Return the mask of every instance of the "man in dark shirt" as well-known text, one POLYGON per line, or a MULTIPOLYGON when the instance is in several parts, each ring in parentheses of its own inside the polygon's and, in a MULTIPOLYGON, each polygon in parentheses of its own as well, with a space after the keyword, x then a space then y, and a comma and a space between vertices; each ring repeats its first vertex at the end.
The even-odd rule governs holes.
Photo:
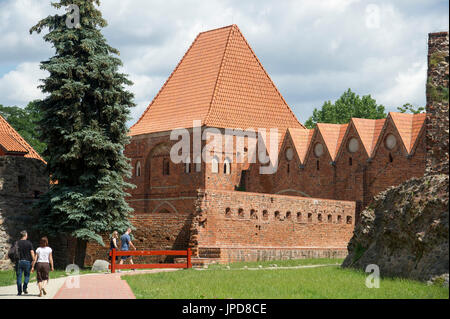
POLYGON ((35 256, 32 244, 28 239, 27 241, 28 235, 25 230, 20 233, 21 234, 21 238, 18 242, 19 260, 16 265, 17 269, 17 282, 18 294, 19 296, 23 293, 28 294, 27 288, 30 277, 31 264, 35 256), (24 275, 24 282, 22 287, 22 272, 24 275))

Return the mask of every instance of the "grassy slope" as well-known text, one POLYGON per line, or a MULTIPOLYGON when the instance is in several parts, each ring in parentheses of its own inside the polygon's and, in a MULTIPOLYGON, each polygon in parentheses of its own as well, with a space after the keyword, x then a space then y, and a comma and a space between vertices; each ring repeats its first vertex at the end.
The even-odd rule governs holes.
MULTIPOLYGON (((366 273, 349 269, 342 269, 338 266, 299 269, 259 270, 251 270, 235 269, 244 266, 252 267, 261 264, 264 268, 271 264, 277 264, 278 266, 306 264, 321 264, 330 263, 330 260, 319 260, 313 261, 276 261, 269 262, 232 264, 230 271, 223 266, 210 267, 210 270, 184 270, 175 272, 127 276, 121 277, 127 281, 137 298, 176 299, 180 298, 193 299, 225 299, 229 298, 238 299, 242 298, 249 299, 308 299, 315 298, 352 299, 365 298, 370 299, 449 298, 449 288, 430 286, 420 282, 401 279, 382 279, 378 289, 374 288, 370 289, 365 286, 366 273)), ((336 258, 331 263, 336 263, 336 258)))

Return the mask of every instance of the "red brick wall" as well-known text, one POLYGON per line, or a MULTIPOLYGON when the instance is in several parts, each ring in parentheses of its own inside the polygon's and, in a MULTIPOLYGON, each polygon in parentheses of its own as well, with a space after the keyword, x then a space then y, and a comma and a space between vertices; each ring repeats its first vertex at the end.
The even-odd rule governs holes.
POLYGON ((258 171, 258 165, 251 165, 247 191, 253 192, 282 194, 286 195, 307 196, 340 200, 356 201, 358 210, 368 204, 376 194, 391 186, 397 185, 413 177, 423 176, 426 162, 425 127, 423 127, 418 138, 417 145, 409 156, 396 129, 391 121, 387 119, 386 124, 379 138, 379 144, 374 155, 370 160, 360 140, 358 152, 350 153, 347 146, 349 140, 353 137, 359 137, 353 125, 348 126, 347 133, 341 145, 338 155, 333 165, 330 155, 326 151, 319 159, 314 155, 313 148, 316 143, 324 143, 319 131, 313 136, 309 153, 307 155, 303 166, 294 150, 294 158, 290 161, 286 160, 285 152, 287 148, 295 149, 288 133, 280 150, 278 171, 272 175, 260 175, 258 171), (394 150, 388 151, 384 144, 385 137, 392 132, 397 139, 397 144, 394 150), (389 154, 391 154, 393 161, 390 161, 389 154), (319 161, 319 171, 317 167, 317 161, 319 161))
MULTIPOLYGON (((345 251, 349 240, 353 234, 355 206, 354 202, 328 200, 288 196, 214 190, 207 190, 200 194, 194 223, 196 244, 191 244, 200 257, 208 257, 207 252, 219 249, 225 253, 219 257, 224 261, 230 261, 231 256, 240 260, 239 254, 249 254, 248 258, 262 258, 264 249, 270 249, 271 253, 266 253, 266 257, 270 258, 276 251, 286 251, 284 255, 301 256, 301 252, 318 250, 322 252, 321 256, 328 254, 333 255, 332 251, 345 251), (231 215, 227 215, 227 208, 230 208, 231 215), (301 213, 301 218, 297 220, 297 213, 301 213), (267 210, 267 220, 263 215, 267 210), (351 221, 347 224, 347 216, 351 221), (320 215, 323 221, 318 221, 320 215), (252 209, 255 215, 251 216, 252 209), (274 215, 279 212, 278 218, 274 215), (236 249, 241 252, 236 254, 236 249)), ((304 253, 305 256, 312 256, 311 253, 304 253)))

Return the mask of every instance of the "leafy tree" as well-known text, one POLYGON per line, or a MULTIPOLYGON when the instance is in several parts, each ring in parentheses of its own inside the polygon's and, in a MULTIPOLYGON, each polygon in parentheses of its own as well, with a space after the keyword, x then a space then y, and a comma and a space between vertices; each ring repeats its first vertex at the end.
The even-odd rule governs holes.
POLYGON ((25 108, 21 108, 16 106, 4 106, 0 104, 0 113, 17 132, 33 147, 35 151, 42 155, 47 145, 39 139, 39 135, 38 130, 39 128, 38 123, 41 117, 39 110, 36 105, 37 101, 31 101, 25 108))
POLYGON ((315 108, 311 117, 304 123, 307 128, 314 128, 317 123, 328 123, 341 124, 348 123, 352 117, 371 119, 378 119, 386 117, 385 109, 383 105, 378 105, 374 99, 369 95, 364 96, 361 98, 349 89, 341 95, 339 99, 334 102, 334 104, 329 101, 325 102, 320 110, 315 108))
POLYGON ((426 109, 423 107, 416 107, 410 104, 411 103, 406 103, 401 107, 397 107, 398 111, 402 113, 406 113, 409 112, 414 114, 418 114, 423 112, 426 109))
POLYGON ((135 186, 124 181, 124 177, 130 177, 131 167, 123 153, 124 147, 128 142, 126 122, 129 118, 130 108, 134 106, 132 94, 125 89, 125 85, 132 85, 125 74, 119 73, 118 68, 123 64, 117 56, 120 52, 108 45, 100 30, 107 25, 98 8, 100 0, 60 0, 51 4, 58 9, 74 4, 79 7, 80 27, 71 27, 65 22, 71 20, 68 14, 48 16, 31 28, 29 33, 41 33, 44 28, 49 30, 43 37, 45 41, 51 43, 55 50, 55 55, 46 61, 41 62, 41 68, 49 72, 49 76, 42 80, 41 90, 49 95, 37 104, 42 116, 40 121, 41 139, 48 145, 44 154, 48 159, 48 170, 56 184, 41 199, 38 205, 40 212, 40 220, 39 229, 50 235, 67 234, 77 239, 75 263, 83 267, 87 241, 93 241, 103 245, 101 234, 115 230, 122 231, 131 225, 129 218, 132 210, 124 199, 128 194, 124 190, 135 186))

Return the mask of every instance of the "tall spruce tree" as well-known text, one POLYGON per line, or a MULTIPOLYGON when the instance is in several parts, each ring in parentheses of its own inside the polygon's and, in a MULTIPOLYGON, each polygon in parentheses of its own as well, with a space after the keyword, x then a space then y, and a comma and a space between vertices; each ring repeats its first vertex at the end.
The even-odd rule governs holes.
POLYGON ((80 25, 72 27, 65 22, 71 20, 67 14, 48 16, 30 29, 30 33, 40 33, 44 28, 49 30, 43 37, 45 41, 51 43, 56 52, 49 60, 41 62, 41 68, 49 72, 49 76, 42 80, 41 90, 49 95, 37 104, 43 114, 40 123, 41 140, 48 144, 44 155, 48 160, 48 169, 52 179, 55 183, 41 199, 38 205, 40 212, 39 229, 49 235, 67 234, 77 239, 75 263, 83 267, 87 242, 92 241, 104 245, 101 234, 115 230, 121 231, 130 226, 129 218, 132 210, 125 201, 126 194, 125 189, 135 186, 125 182, 124 177, 130 177, 131 167, 123 153, 124 147, 128 142, 126 122, 129 118, 130 108, 134 106, 132 94, 126 90, 124 86, 133 84, 126 75, 117 71, 122 64, 117 50, 108 45, 100 30, 107 25, 98 8, 100 0, 61 0, 51 5, 58 9, 72 5, 77 5, 79 9, 80 25))

